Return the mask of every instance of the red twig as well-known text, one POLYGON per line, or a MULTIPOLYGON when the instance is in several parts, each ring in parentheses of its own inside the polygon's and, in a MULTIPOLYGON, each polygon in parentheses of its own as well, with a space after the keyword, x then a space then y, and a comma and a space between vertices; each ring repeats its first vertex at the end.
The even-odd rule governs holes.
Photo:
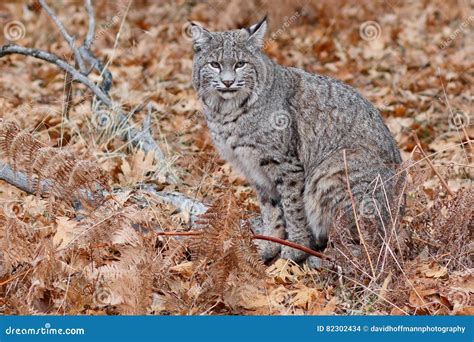
POLYGON ((182 232, 171 231, 167 232, 158 232, 157 235, 162 236, 198 236, 202 234, 202 232, 182 232))
MULTIPOLYGON (((300 250, 306 253, 319 258, 328 260, 332 261, 332 258, 321 253, 296 243, 277 238, 258 234, 254 234, 252 239, 260 240, 264 240, 276 243, 300 250)), ((198 231, 192 232, 184 232, 170 231, 168 232, 160 232, 156 235, 165 236, 198 236, 203 233, 198 231)))
POLYGON ((253 239, 264 240, 274 242, 283 245, 306 252, 308 254, 315 256, 319 258, 328 260, 332 261, 332 258, 321 253, 306 247, 299 244, 273 237, 256 234, 253 237, 253 239))

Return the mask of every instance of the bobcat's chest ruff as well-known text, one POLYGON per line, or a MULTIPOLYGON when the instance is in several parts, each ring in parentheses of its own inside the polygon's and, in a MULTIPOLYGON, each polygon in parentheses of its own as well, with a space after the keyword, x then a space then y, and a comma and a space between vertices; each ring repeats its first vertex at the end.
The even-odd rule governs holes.
POLYGON ((257 138, 250 134, 246 135, 245 130, 233 125, 218 124, 209 123, 209 127, 214 144, 222 158, 228 162, 252 183, 265 188, 272 188, 273 184, 269 176, 264 171, 260 164, 261 157, 263 152, 260 145, 256 144, 257 138))

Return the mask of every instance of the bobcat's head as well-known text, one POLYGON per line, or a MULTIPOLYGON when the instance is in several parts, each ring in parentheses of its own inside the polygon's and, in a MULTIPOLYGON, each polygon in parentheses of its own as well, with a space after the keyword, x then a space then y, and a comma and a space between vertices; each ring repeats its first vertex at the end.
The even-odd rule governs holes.
POLYGON ((266 18, 260 22, 246 29, 235 30, 222 32, 211 32, 193 22, 191 28, 194 52, 193 67, 193 83, 201 99, 210 106, 216 106, 223 101, 227 102, 232 101, 236 107, 259 92, 259 88, 267 86, 266 81, 268 74, 267 59, 261 51, 265 32, 267 27, 266 18))

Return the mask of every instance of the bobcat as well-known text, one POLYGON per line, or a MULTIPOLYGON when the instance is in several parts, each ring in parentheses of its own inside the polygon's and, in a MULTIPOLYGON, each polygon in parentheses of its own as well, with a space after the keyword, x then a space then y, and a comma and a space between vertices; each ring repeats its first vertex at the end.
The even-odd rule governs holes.
MULTIPOLYGON (((194 51, 193 64, 193 84, 201 101, 209 130, 214 143, 221 156, 242 173, 256 190, 263 221, 263 234, 286 239, 314 249, 325 249, 329 231, 338 215, 353 233, 356 227, 351 199, 348 195, 347 178, 359 212, 363 217, 365 212, 372 214, 381 232, 391 227, 393 221, 389 206, 395 195, 394 177, 401 158, 395 142, 376 108, 353 88, 335 79, 276 64, 262 50, 267 23, 265 19, 249 28, 222 32, 211 32, 197 24, 191 23, 192 42, 194 51)), ((299 262, 306 258, 307 254, 298 250, 267 242, 259 242, 259 250, 264 260, 268 261, 280 253, 281 257, 299 262)))

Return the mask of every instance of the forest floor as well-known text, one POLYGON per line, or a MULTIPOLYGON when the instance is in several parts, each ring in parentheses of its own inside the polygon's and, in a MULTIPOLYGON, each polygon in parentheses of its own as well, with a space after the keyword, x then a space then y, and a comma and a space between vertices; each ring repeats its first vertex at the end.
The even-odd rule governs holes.
MULTIPOLYGON (((120 140, 107 124, 114 119, 114 110, 100 114, 106 125, 97 125, 97 114, 91 111, 92 93, 84 86, 74 82, 68 118, 64 113, 66 76, 57 66, 29 57, 12 55, 0 58, 0 132, 4 121, 13 121, 35 139, 55 149, 73 152, 78 160, 87 160, 107 172, 112 193, 101 206, 79 213, 60 196, 38 197, 0 180, 0 314, 241 314, 245 315, 398 314, 474 314, 473 231, 474 220, 473 157, 474 120, 472 110, 474 71, 474 8, 465 1, 285 1, 176 1, 122 1, 94 1, 96 28, 92 49, 114 75, 110 96, 138 127, 150 114, 152 134, 166 157, 160 161, 120 140), (378 245, 363 231, 370 246, 363 255, 352 255, 342 235, 333 231, 326 254, 330 259, 319 270, 280 259, 267 266, 257 260, 250 233, 242 230, 241 220, 255 217, 259 211, 254 191, 214 150, 192 83, 192 52, 188 18, 214 31, 243 27, 259 21, 267 13, 270 23, 264 50, 279 63, 334 77, 354 86, 378 108, 399 145, 408 175, 404 187, 407 201, 404 216, 391 242, 378 245), (194 205, 179 209, 164 198, 171 192, 179 192, 211 208, 199 219, 202 235, 165 236, 159 232, 187 232, 198 211, 194 205)), ((53 52, 75 65, 70 48, 38 3, 0 3, 0 45, 12 43, 53 52)), ((87 33, 87 16, 81 1, 49 2, 68 31, 79 40, 87 33)), ((54 160, 48 170, 54 180, 54 160)), ((11 162, 2 150, 3 163, 11 162)), ((92 75, 93 81, 99 82, 100 75, 92 75)))

